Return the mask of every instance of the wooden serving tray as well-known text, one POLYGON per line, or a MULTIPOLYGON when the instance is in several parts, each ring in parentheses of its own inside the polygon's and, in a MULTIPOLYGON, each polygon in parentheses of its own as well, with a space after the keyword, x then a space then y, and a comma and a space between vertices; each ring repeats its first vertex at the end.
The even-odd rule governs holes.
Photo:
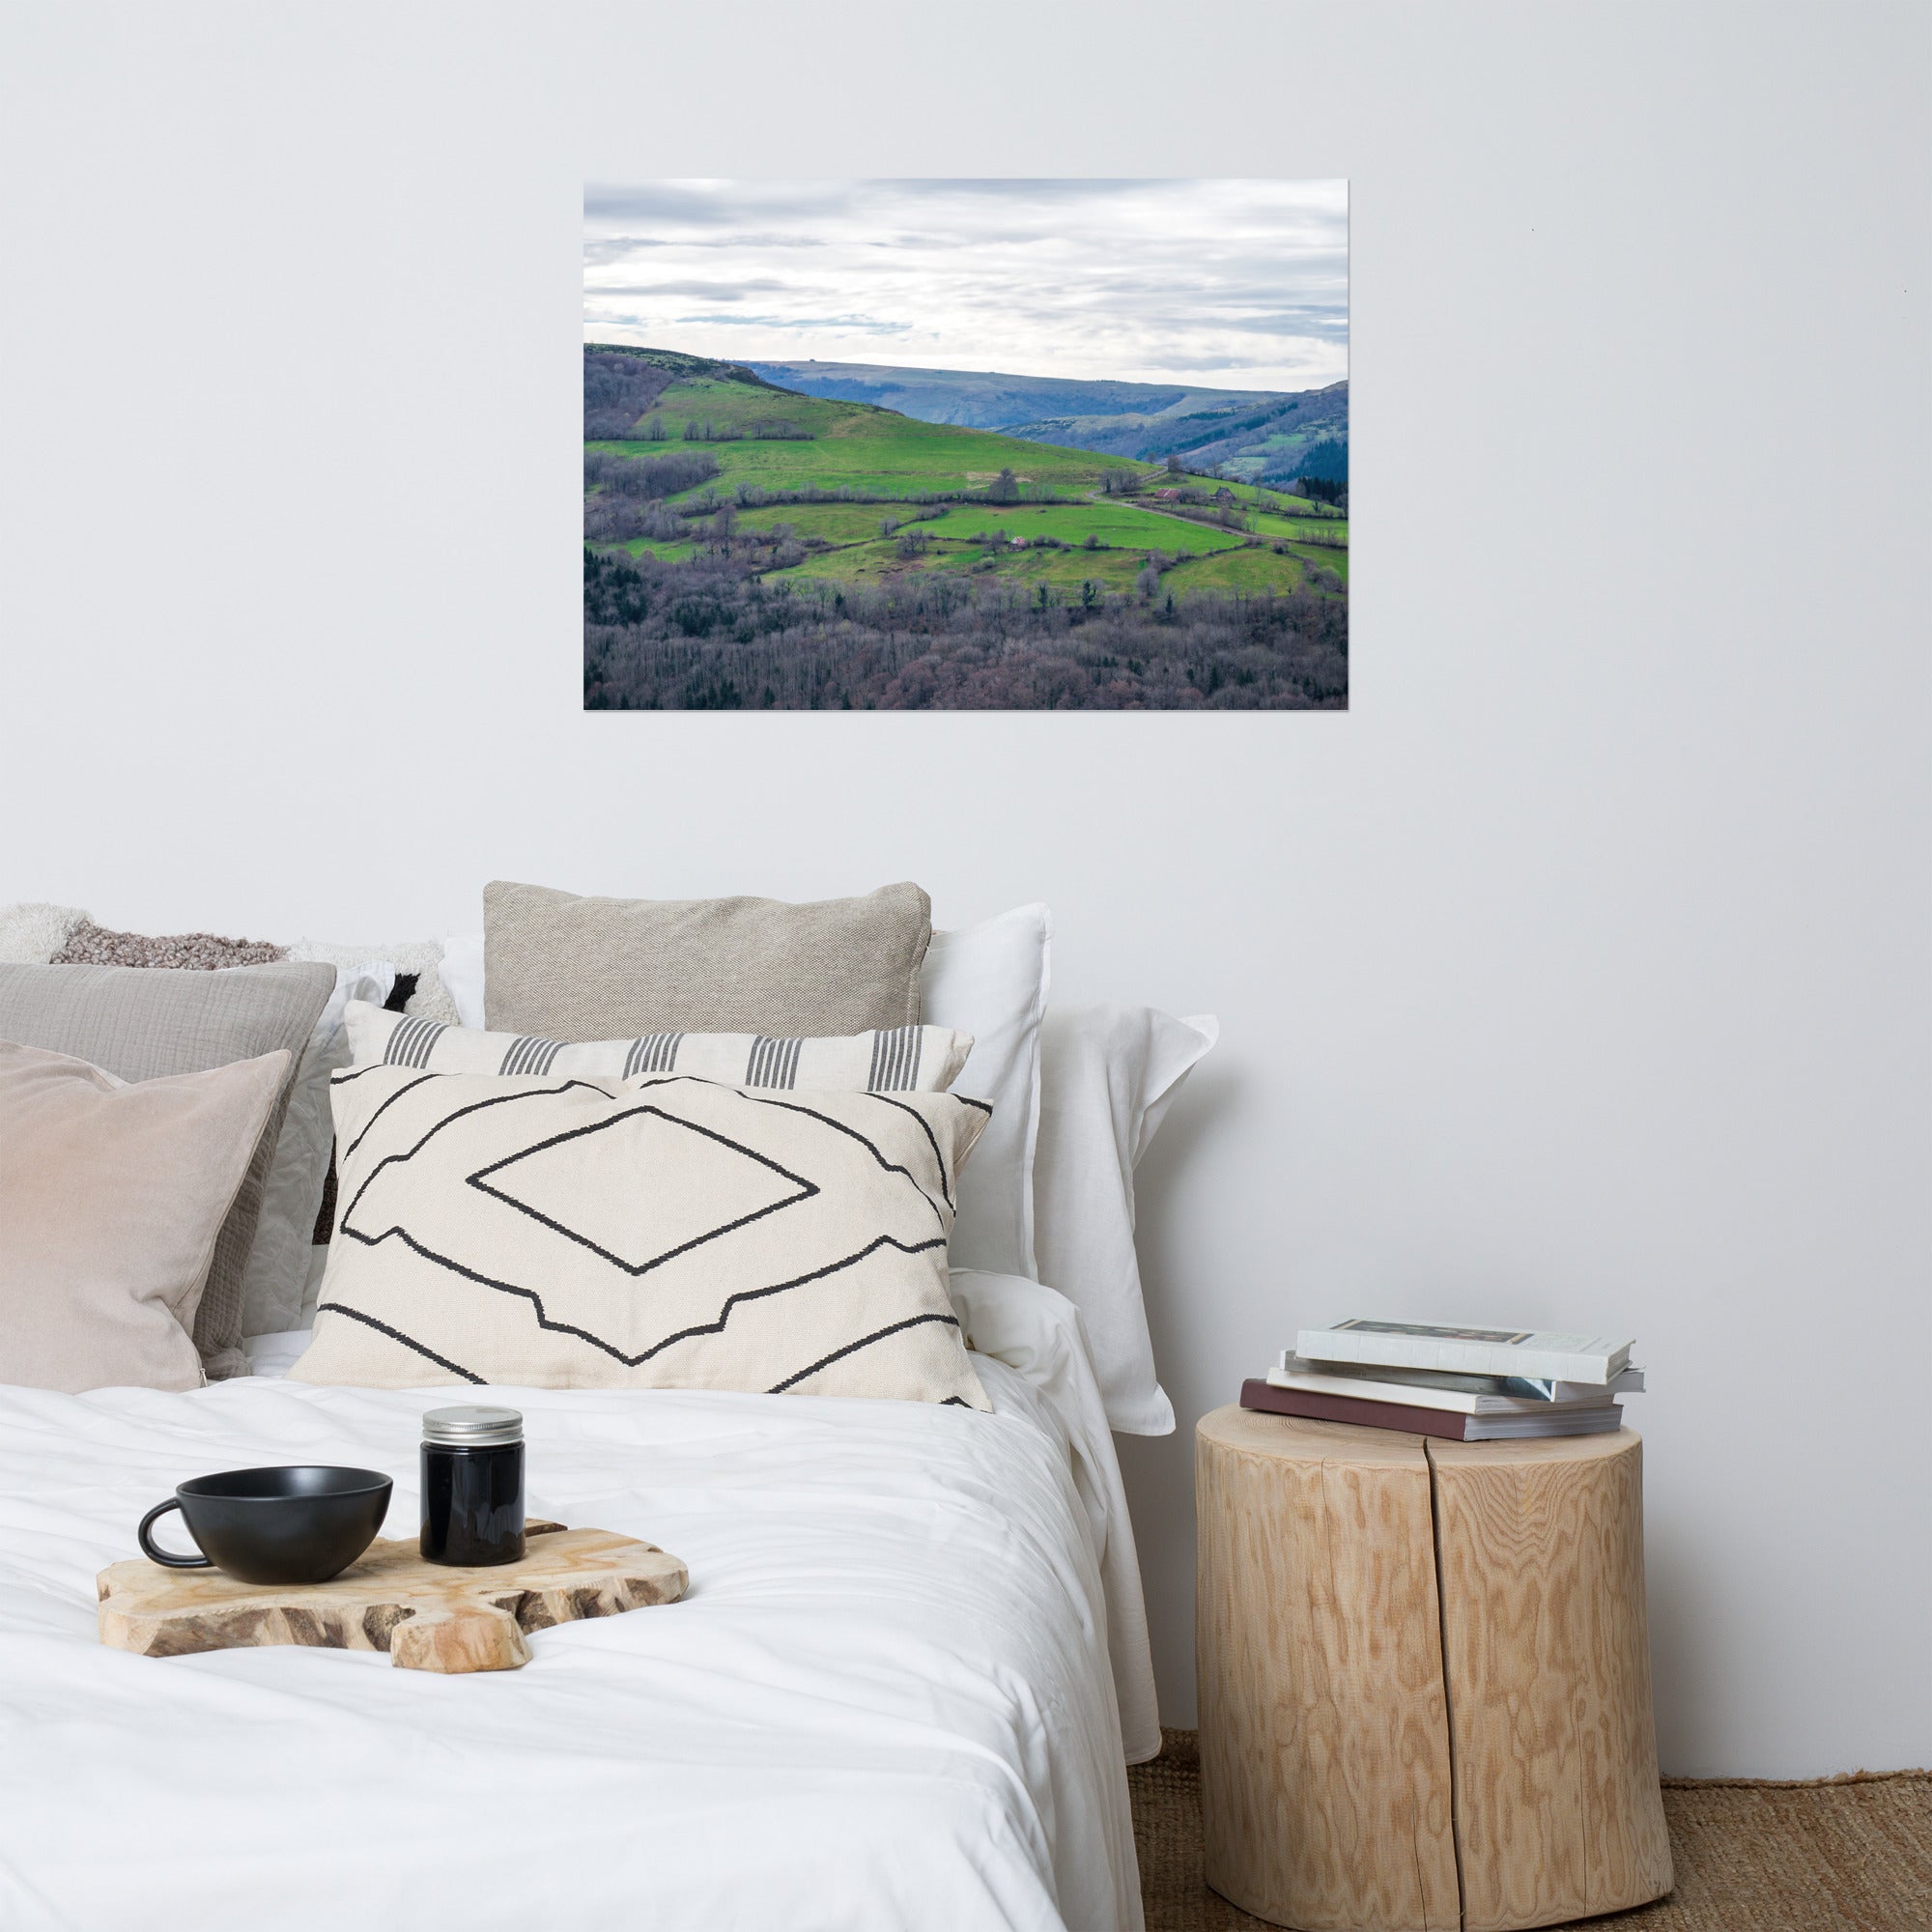
POLYGON ((548 1522, 526 1524, 526 1554, 519 1562, 485 1568, 456 1568, 424 1562, 414 1540, 377 1540, 358 1561, 327 1583, 270 1587, 239 1582, 217 1570, 176 1571, 137 1558, 114 1564, 98 1576, 99 1637, 104 1644, 141 1656, 175 1656, 234 1647, 291 1644, 388 1652, 397 1666, 446 1673, 511 1669, 531 1659, 526 1633, 677 1600, 689 1584, 685 1564, 655 1547, 596 1529, 570 1530, 548 1522))

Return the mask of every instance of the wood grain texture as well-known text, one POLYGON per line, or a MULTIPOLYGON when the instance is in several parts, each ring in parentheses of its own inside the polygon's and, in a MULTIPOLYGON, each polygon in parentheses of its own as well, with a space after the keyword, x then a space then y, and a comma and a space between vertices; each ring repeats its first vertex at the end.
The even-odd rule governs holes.
POLYGON ((1442 1631, 1457 1787, 1456 1812, 1466 1932, 1508 1932, 1636 1906, 1670 1889, 1672 1867, 1659 1782, 1651 1698, 1643 1558, 1640 1440, 1627 1429, 1611 1435, 1550 1441, 1470 1444, 1431 1441, 1442 1597, 1442 1631))
POLYGON ((487 1568, 452 1568, 424 1562, 414 1540, 377 1540, 361 1559, 327 1583, 298 1586, 249 1586, 213 1570, 173 1571, 140 1558, 114 1564, 98 1577, 99 1639, 112 1647, 147 1656, 175 1656, 241 1646, 295 1644, 388 1652, 397 1666, 447 1673, 516 1668, 530 1660, 526 1634, 561 1624, 675 1601, 688 1585, 685 1564, 652 1546, 595 1529, 543 1531, 532 1524, 526 1555, 520 1562, 487 1568))
POLYGON ((1252 1914, 1311 1932, 1454 1932, 1460 1923, 1428 1463, 1414 1436, 1224 1407, 1197 1427, 1198 1582, 1197 1645, 1206 1876, 1216 1891, 1252 1914))

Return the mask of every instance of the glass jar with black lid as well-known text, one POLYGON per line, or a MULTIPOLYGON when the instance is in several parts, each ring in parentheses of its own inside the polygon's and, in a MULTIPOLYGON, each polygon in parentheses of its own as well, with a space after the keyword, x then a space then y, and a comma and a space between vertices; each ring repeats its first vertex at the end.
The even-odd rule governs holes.
POLYGON ((426 1561, 454 1566, 489 1566, 516 1561, 525 1554, 525 1454, 521 1412, 505 1407, 477 1406, 443 1408, 425 1412, 420 1456, 421 1492, 420 1554, 426 1561))

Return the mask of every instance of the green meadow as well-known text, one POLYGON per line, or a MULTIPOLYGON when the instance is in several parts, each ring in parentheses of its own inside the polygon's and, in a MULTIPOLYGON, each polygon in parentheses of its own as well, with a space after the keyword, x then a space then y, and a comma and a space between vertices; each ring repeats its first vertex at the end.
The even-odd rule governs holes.
POLYGON ((1299 585, 1305 566, 1297 556, 1277 554, 1270 547, 1246 546, 1178 564, 1163 576, 1162 589, 1169 592, 1213 591, 1225 594, 1255 594, 1292 590, 1299 585))
POLYGON ((1099 544, 1146 551, 1156 548, 1169 553, 1183 548, 1201 552, 1241 542, 1235 533, 1112 499, 1066 506, 996 506, 978 504, 952 506, 942 520, 923 526, 939 536, 963 538, 983 531, 1000 532, 1029 543, 1044 538, 1081 546, 1091 534, 1099 544))
POLYGON ((1295 541, 1318 541, 1338 536, 1345 551, 1347 546, 1348 526, 1346 519, 1304 517, 1292 518, 1258 512, 1250 518, 1251 526, 1255 533, 1295 541))

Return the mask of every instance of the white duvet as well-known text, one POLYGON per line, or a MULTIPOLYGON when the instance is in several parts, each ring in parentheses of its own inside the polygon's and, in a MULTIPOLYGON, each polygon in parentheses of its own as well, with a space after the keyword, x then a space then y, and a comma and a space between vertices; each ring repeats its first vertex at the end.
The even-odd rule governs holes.
POLYGON ((189 1394, 0 1392, 0 1926, 338 1932, 543 1932, 568 1925, 846 1932, 1139 1927, 1142 1923, 1122 1762, 1157 1746, 1138 1590, 1112 1456, 1069 1304, 1032 1285, 961 1275, 954 1290, 977 1346, 994 1414, 902 1403, 665 1392, 502 1391, 526 1412, 531 1513, 652 1540, 687 1561, 693 1583, 684 1602, 541 1633, 524 1670, 456 1679, 394 1669, 385 1656, 280 1647, 159 1660, 111 1653, 95 1640, 95 1573, 130 1553, 139 1514, 185 1476, 264 1462, 317 1461, 383 1467, 397 1481, 386 1533, 408 1536, 415 1525, 417 1416, 451 1391, 370 1392, 247 1378, 189 1394))

